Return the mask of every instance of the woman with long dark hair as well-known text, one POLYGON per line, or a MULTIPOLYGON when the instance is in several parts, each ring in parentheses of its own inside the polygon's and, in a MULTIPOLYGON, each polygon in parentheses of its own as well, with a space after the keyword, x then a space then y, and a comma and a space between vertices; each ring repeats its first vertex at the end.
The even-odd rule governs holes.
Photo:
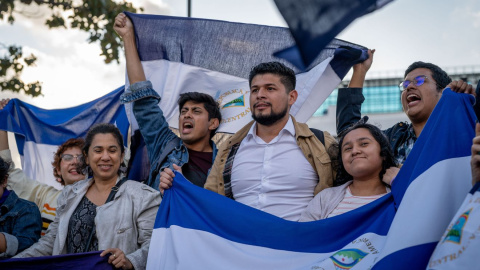
POLYGON ((315 196, 301 216, 300 221, 309 221, 323 219, 341 214, 357 208, 375 200, 390 192, 389 186, 382 181, 384 174, 388 168, 396 166, 395 161, 388 141, 379 128, 373 125, 365 123, 365 120, 362 120, 344 132, 340 138, 339 144, 334 146, 338 156, 337 178, 334 182, 334 187, 326 189, 315 196))
POLYGON ((92 178, 77 182, 64 188, 58 200, 57 216, 44 237, 39 242, 23 252, 17 257, 29 257, 64 254, 103 250, 100 256, 109 255, 108 262, 117 268, 128 269, 145 269, 150 239, 157 210, 161 200, 159 192, 145 185, 135 181, 128 181, 121 177, 121 167, 124 155, 123 137, 117 127, 111 124, 99 124, 92 127, 87 134, 83 151, 85 159, 83 170, 90 170, 92 178))

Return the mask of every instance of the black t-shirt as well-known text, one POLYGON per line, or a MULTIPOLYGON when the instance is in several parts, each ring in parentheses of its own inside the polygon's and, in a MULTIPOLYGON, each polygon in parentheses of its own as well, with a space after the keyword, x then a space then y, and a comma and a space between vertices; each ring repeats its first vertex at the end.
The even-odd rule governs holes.
POLYGON ((198 186, 203 187, 206 181, 207 175, 208 177, 208 172, 212 165, 213 152, 200 152, 188 149, 189 155, 189 159, 187 164, 182 167, 183 175, 194 184, 198 186))

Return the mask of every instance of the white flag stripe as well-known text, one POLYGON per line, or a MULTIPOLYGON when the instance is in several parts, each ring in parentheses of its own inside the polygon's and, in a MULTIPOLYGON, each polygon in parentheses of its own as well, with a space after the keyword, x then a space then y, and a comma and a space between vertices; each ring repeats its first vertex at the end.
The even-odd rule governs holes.
MULTIPOLYGON (((333 261, 330 257, 336 252, 324 253, 311 253, 287 251, 233 242, 211 233, 199 230, 184 228, 174 225, 168 228, 159 228, 154 230, 149 251, 147 269, 232 269, 317 269, 336 269, 333 261), (206 254, 216 254, 213 260, 206 254), (193 258, 190 260, 179 260, 176 258, 193 258), (162 258, 171 258, 163 261, 162 258)), ((362 259, 362 265, 371 265, 379 255, 378 250, 383 244, 385 237, 371 233, 367 233, 354 240, 342 249, 358 249, 370 254, 362 259)), ((344 259, 340 254, 333 257, 344 259)))
MULTIPOLYGON (((159 104, 170 127, 178 128, 178 110, 177 101, 180 94, 188 92, 200 92, 209 94, 221 105, 222 121, 218 131, 233 133, 248 123, 252 120, 249 101, 250 91, 248 80, 219 72, 209 70, 177 62, 172 62, 165 60, 142 61, 147 79, 151 81, 155 91, 160 95, 161 99, 159 104), (238 106, 222 107, 227 103, 243 96, 243 104, 238 106)), ((297 100, 292 107, 291 113, 300 122, 306 122, 320 106, 341 81, 329 64, 333 57, 329 57, 308 72, 297 75, 297 90, 299 94, 297 100)), ((128 117, 134 129, 138 129, 138 125, 133 117, 132 106, 129 102, 126 106, 128 117)), ((127 79, 126 85, 130 85, 127 79)))
POLYGON ((438 241, 445 230, 448 224, 462 202, 471 187, 470 155, 466 157, 454 158, 441 161, 435 164, 423 173, 414 181, 410 184, 407 190, 390 228, 385 246, 383 250, 383 255, 387 255, 409 247, 438 241), (438 181, 443 178, 449 181, 438 181), (439 205, 443 206, 439 210, 439 205), (448 204, 444 203, 448 200, 448 204))
POLYGON ((53 166, 51 165, 53 161, 53 154, 57 151, 58 147, 57 145, 51 145, 38 143, 31 141, 27 141, 24 145, 24 156, 21 157, 23 166, 22 168, 26 175, 30 178, 39 182, 50 185, 60 190, 64 187, 55 180, 53 173, 53 166), (25 156, 29 158, 24 158, 25 156))

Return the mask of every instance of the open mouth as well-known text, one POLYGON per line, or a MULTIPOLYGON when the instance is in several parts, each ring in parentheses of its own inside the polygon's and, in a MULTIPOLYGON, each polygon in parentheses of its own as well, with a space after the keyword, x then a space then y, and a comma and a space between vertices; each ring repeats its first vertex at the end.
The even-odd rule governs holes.
POLYGON ((190 133, 193 128, 194 127, 192 123, 188 122, 184 122, 186 123, 183 123, 182 130, 183 133, 190 133))
POLYGON ((407 103, 409 106, 414 105, 420 101, 421 99, 418 95, 414 94, 408 94, 408 96, 406 98, 407 103))
POLYGON ((68 172, 71 174, 78 175, 76 174, 80 174, 79 173, 75 167, 74 169, 70 169, 68 172))

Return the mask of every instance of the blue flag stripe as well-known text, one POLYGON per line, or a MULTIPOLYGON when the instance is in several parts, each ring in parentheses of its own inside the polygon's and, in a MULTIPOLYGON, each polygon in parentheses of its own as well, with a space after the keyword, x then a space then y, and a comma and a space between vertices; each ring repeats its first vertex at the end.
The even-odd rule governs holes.
POLYGON ((383 0, 381 4, 377 6, 377 0, 364 0, 360 1, 338 0, 334 1, 314 0, 275 0, 276 5, 287 23, 295 40, 296 45, 277 51, 275 55, 286 59, 302 70, 310 67, 321 51, 344 29, 352 22, 356 19, 383 6, 393 0, 383 0))
POLYGON ((371 232, 380 235, 386 235, 390 226, 384 226, 392 222, 395 211, 393 205, 393 199, 389 194, 370 204, 339 216, 314 222, 303 223, 288 221, 236 202, 225 197, 195 186, 186 181, 181 174, 177 174, 173 183, 173 187, 166 191, 155 222, 155 228, 167 228, 173 225, 210 232, 224 238, 240 243, 292 251, 324 253, 339 249, 366 232, 371 232), (339 224, 356 224, 357 228, 353 229, 349 226, 339 226, 339 224), (294 237, 281 237, 285 235, 294 235, 294 237), (298 241, 298 239, 309 239, 309 241, 298 241), (215 220, 215 222, 204 222, 207 220, 215 220), (261 230, 257 228, 268 228, 268 230, 261 230), (232 209, 235 209, 235 214, 232 214, 232 209))
POLYGON ((113 268, 111 264, 108 264, 108 256, 100 257, 100 251, 95 251, 95 252, 72 254, 40 257, 16 259, 16 258, 0 261, 0 269, 19 270, 47 270, 58 269, 81 270, 87 269, 102 270, 110 270, 113 268))
POLYGON ((433 165, 442 160, 458 157, 470 155, 470 151, 471 141, 475 133, 473 124, 476 118, 473 109, 467 110, 465 115, 465 108, 471 108, 474 100, 473 96, 465 94, 457 94, 448 89, 444 91, 441 100, 439 101, 427 123, 431 128, 424 128, 421 135, 416 142, 416 147, 413 148, 397 177, 402 179, 407 178, 411 181, 394 181, 395 188, 392 191, 394 195, 396 204, 399 205, 407 188, 412 181, 433 165), (462 115, 465 119, 448 118, 447 115, 462 115), (447 152, 444 147, 438 147, 446 142, 451 145, 447 152), (418 145, 424 145, 425 143, 433 147, 418 147, 418 145), (444 122, 449 122, 446 126, 444 122), (453 132, 461 130, 463 132, 453 132), (439 133, 440 130, 444 132, 439 133))
MULTIPOLYGON (((119 97, 125 88, 123 86, 106 95, 90 102, 74 107, 63 109, 56 109, 50 110, 42 109, 16 99, 11 100, 4 109, 0 111, 0 117, 8 120, 0 125, 0 129, 10 131, 23 136, 25 141, 32 141, 38 143, 53 145, 58 145, 71 138, 80 137, 84 137, 89 128, 95 123, 116 123, 118 128, 125 134, 129 126, 124 107, 119 102, 119 97), (30 130, 29 126, 35 126, 30 130)), ((128 138, 124 137, 124 143, 126 144, 128 138)))
MULTIPOLYGON (((287 28, 238 23, 214 20, 171 17, 166 16, 126 13, 132 20, 137 38, 137 46, 141 61, 147 61, 163 59, 175 62, 181 62, 186 64, 208 69, 243 78, 247 78, 252 66, 263 62, 278 61, 292 68, 297 73, 302 72, 286 60, 273 56, 273 52, 293 45, 294 41, 287 28)), ((361 46, 341 40, 333 40, 326 49, 322 51, 314 61, 309 70, 329 57, 334 55, 336 49, 342 46, 348 46, 357 49, 367 49, 361 46)), ((346 65, 337 65, 339 70, 338 74, 347 73, 353 64, 347 62, 346 65)))

